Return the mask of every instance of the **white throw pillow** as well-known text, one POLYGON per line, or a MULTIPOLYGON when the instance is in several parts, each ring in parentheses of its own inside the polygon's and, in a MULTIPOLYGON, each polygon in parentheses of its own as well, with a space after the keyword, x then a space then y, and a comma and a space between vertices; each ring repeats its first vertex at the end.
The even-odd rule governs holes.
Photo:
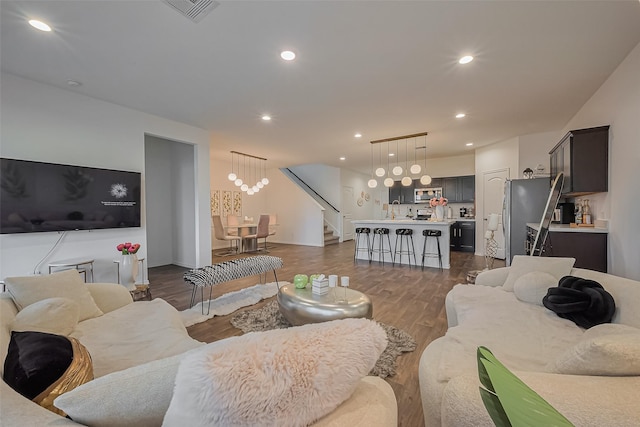
POLYGON ((49 298, 30 305, 18 312, 11 326, 11 330, 19 332, 31 331, 48 333, 67 336, 72 333, 78 322, 79 310, 77 303, 71 299, 65 298, 49 298))
POLYGON ((586 331, 581 341, 571 348, 565 351, 546 367, 550 372, 562 374, 608 376, 635 376, 640 375, 640 329, 628 327, 623 328, 599 327, 604 325, 599 325, 586 331), (608 331, 617 331, 612 333, 605 333, 608 331))
POLYGON ((132 427, 159 426, 170 404, 176 374, 180 361, 189 353, 185 353, 154 361, 124 370, 115 372, 95 379, 76 388, 58 397, 54 402, 54 406, 62 410, 76 422, 93 427, 132 427))
POLYGON ((79 321, 100 316, 104 313, 99 309, 77 270, 73 269, 54 273, 49 275, 44 275, 17 277, 9 277, 5 279, 5 284, 16 305, 21 310, 32 304, 45 299, 59 297, 71 299, 77 303, 79 310, 79 321))
POLYGON ((521 301, 536 305, 543 306, 542 300, 546 295, 549 288, 553 287, 557 287, 558 283, 554 276, 548 273, 539 271, 534 271, 521 276, 515 281, 513 291, 516 297, 521 301))
POLYGON ((556 284, 561 278, 570 274, 575 262, 575 258, 549 257, 540 257, 516 255, 513 260, 509 269, 509 273, 502 289, 513 292, 515 281, 525 274, 537 271, 545 272, 551 274, 556 280, 556 284))
POLYGON ((178 371, 173 397, 162 426, 171 427, 238 426, 305 426, 331 412, 350 397, 359 382, 372 368, 387 344, 386 333, 376 322, 365 319, 346 319, 279 330, 248 334, 238 337, 234 337, 205 346, 183 360, 178 371))

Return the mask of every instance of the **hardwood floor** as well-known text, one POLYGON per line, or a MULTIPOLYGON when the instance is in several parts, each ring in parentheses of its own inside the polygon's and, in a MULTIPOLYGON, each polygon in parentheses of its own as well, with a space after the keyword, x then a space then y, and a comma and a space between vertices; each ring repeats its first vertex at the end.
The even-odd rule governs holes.
MULTIPOLYGON (((397 375, 386 379, 394 390, 398 404, 398 426, 415 427, 424 426, 418 381, 418 363, 423 350, 432 341, 446 333, 446 318, 444 306, 444 299, 447 293, 455 284, 466 283, 466 275, 469 270, 478 270, 484 268, 484 258, 467 253, 453 252, 451 258, 451 269, 442 271, 431 268, 422 271, 417 267, 382 265, 360 261, 353 263, 354 242, 350 241, 322 248, 291 245, 273 245, 269 254, 284 259, 284 268, 276 272, 279 280, 292 281, 294 275, 299 273, 308 274, 316 273, 345 275, 350 276, 351 287, 367 294, 372 298, 375 319, 402 329, 412 335, 418 344, 415 352, 402 354, 398 359, 397 375)), ((180 310, 188 308, 192 289, 182 281, 182 273, 188 269, 170 265, 149 269, 149 277, 154 298, 162 298, 180 310)), ((199 341, 210 342, 242 334, 229 323, 232 315, 217 317, 188 328, 189 334, 199 341)), ((213 297, 258 283, 258 277, 254 276, 218 285, 214 289, 213 297)), ((228 260, 233 257, 213 257, 212 263, 228 260)), ((503 266, 505 262, 497 260, 493 267, 503 266)), ((273 281, 273 274, 268 274, 267 281, 273 281)), ((263 306, 270 299, 250 308, 263 306)))

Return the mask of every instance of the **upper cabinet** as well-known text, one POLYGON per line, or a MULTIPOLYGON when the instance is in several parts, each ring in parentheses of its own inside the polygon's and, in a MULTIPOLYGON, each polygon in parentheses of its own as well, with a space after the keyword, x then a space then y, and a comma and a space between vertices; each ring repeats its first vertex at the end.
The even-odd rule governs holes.
POLYGON ((475 199, 475 178, 474 174, 469 176, 447 177, 442 179, 443 181, 443 195, 448 199, 449 203, 473 203, 475 199))
POLYGON ((578 196, 586 194, 608 191, 608 134, 609 126, 602 126, 593 128, 569 131, 562 139, 550 152, 550 165, 551 179, 553 180, 559 172, 564 172, 564 183, 562 194, 566 196, 578 196))
POLYGON ((394 200, 398 200, 402 204, 410 204, 414 203, 414 196, 415 184, 416 180, 413 180, 411 185, 406 187, 401 184, 401 181, 394 181, 394 185, 389 188, 389 203, 393 202, 394 200))

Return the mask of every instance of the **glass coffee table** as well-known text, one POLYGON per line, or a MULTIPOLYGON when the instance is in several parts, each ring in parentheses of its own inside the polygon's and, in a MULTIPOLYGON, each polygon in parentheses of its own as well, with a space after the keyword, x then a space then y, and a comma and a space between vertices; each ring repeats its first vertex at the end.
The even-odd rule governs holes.
POLYGON ((348 288, 336 287, 330 289, 328 294, 322 295, 313 294, 310 285, 306 288, 298 289, 292 284, 285 284, 280 287, 277 296, 278 305, 281 313, 292 325, 296 326, 311 323, 316 323, 347 318, 372 318, 373 308, 371 299, 361 292, 348 288))

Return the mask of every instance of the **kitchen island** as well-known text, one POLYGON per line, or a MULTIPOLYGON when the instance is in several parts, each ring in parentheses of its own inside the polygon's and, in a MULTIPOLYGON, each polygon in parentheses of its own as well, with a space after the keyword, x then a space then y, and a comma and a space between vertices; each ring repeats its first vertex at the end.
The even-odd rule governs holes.
MULTIPOLYGON (((447 219, 440 221, 402 219, 400 220, 353 220, 354 228, 365 227, 371 228, 370 238, 373 243, 373 228, 388 228, 391 245, 391 252, 395 247, 397 229, 404 228, 413 230, 413 236, 415 255, 417 266, 421 266, 421 256, 424 243, 423 230, 430 229, 442 231, 442 235, 439 237, 443 269, 450 269, 450 225, 456 221, 447 219)), ((429 257, 425 259, 425 267, 439 268, 439 262, 437 257, 429 257)), ((436 238, 429 238, 426 248, 426 252, 437 253, 436 238)), ((409 264, 408 257, 404 255, 401 257, 396 255, 396 263, 409 264)), ((364 260, 368 260, 368 255, 364 252, 358 252, 357 259, 364 260)), ((387 253, 384 256, 384 262, 392 263, 392 259, 391 254, 387 253)), ((372 261, 378 261, 378 254, 374 254, 372 261)), ((413 256, 410 261, 413 265, 413 256)), ((387 242, 385 237, 385 246, 387 242)), ((366 237, 364 240, 366 245, 366 237)))

